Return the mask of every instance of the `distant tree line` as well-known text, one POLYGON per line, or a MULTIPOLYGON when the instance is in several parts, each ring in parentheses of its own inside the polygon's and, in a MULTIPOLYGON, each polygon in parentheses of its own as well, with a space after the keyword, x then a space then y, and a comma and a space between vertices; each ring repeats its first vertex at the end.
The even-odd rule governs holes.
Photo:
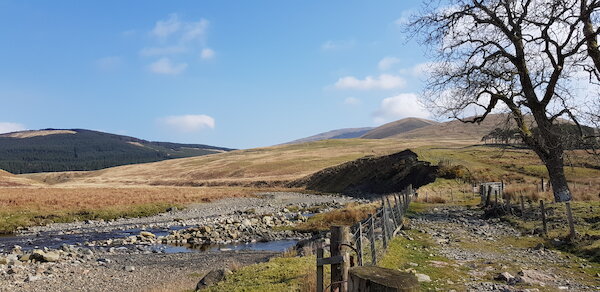
MULTIPOLYGON (((600 139, 598 139, 598 130, 591 127, 585 126, 580 127, 574 124, 565 124, 567 123, 558 125, 558 130, 563 138, 561 143, 564 148, 569 150, 584 149, 598 149, 600 145, 600 139)), ((525 145, 519 133, 519 130, 515 128, 496 128, 484 136, 481 141, 485 143, 511 145, 525 145)), ((535 127, 532 130, 533 137, 542 135, 539 128, 535 127)))
POLYGON ((65 171, 94 170, 121 165, 152 162, 175 158, 197 156, 215 153, 222 150, 227 152, 229 149, 205 145, 152 142, 125 136, 86 130, 76 130, 77 134, 58 134, 25 138, 0 137, 0 168, 15 174, 42 172, 65 171))

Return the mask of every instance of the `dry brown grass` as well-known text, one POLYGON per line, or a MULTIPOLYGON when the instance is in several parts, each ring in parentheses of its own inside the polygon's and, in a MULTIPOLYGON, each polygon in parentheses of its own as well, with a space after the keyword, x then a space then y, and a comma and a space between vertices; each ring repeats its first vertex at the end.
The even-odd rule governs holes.
POLYGON ((296 230, 311 231, 320 231, 329 230, 331 226, 338 225, 352 225, 368 217, 370 214, 374 214, 377 204, 373 203, 369 204, 363 204, 351 203, 343 208, 324 213, 318 214, 308 219, 308 221, 296 226, 296 230))
POLYGON ((219 198, 248 196, 256 192, 256 189, 240 188, 202 188, 180 187, 146 187, 112 188, 28 188, 0 188, 0 209, 4 211, 16 211, 21 210, 47 212, 58 211, 74 211, 90 209, 100 209, 112 207, 116 208, 137 205, 160 203, 182 205, 198 202, 209 202, 219 198))
MULTIPOLYGON (((97 171, 85 172, 69 172, 34 174, 23 175, 26 177, 47 183, 83 187, 88 186, 157 185, 177 185, 186 186, 209 185, 250 185, 257 182, 263 182, 267 185, 272 182, 284 182, 294 180, 313 173, 322 169, 369 155, 384 155, 403 150, 432 144, 432 141, 413 141, 349 139, 347 140, 330 140, 299 144, 277 146, 235 151, 205 156, 170 160, 152 163, 122 166, 97 171)), ((457 142, 448 144, 462 146, 466 144, 457 142)))
POLYGON ((76 220, 95 219, 112 219, 122 217, 137 217, 148 216, 163 212, 167 207, 174 206, 182 207, 188 204, 210 202, 220 198, 250 196, 260 191, 276 191, 279 189, 234 188, 230 187, 222 188, 160 187, 98 188, 54 188, 48 187, 40 188, 24 187, 22 188, 0 188, 0 233, 10 233, 20 226, 43 225, 54 222, 68 222, 76 220))

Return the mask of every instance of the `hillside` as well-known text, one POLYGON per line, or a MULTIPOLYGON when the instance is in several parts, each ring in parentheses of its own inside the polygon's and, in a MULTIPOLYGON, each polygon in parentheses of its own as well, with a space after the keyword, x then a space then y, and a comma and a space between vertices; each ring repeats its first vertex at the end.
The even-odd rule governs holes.
POLYGON ((4 134, 0 135, 0 168, 15 174, 57 171, 94 170, 121 165, 159 161, 169 159, 198 156, 223 152, 231 149, 198 144, 182 144, 163 142, 153 142, 126 136, 81 129, 58 130, 52 129, 46 129, 37 131, 26 131, 4 134))
POLYGON ((417 118, 406 118, 400 120, 388 123, 381 126, 373 129, 361 136, 361 138, 368 139, 382 139, 387 138, 404 133, 417 129, 429 126, 438 124, 438 122, 417 118))
POLYGON ((39 183, 29 179, 22 177, 20 177, 0 169, 0 187, 19 187, 26 186, 39 185, 39 183))
POLYGON ((374 128, 371 127, 365 127, 361 128, 351 128, 339 129, 317 134, 315 135, 300 139, 298 139, 284 144, 293 144, 317 141, 331 139, 347 139, 356 138, 360 137, 368 132, 374 128))

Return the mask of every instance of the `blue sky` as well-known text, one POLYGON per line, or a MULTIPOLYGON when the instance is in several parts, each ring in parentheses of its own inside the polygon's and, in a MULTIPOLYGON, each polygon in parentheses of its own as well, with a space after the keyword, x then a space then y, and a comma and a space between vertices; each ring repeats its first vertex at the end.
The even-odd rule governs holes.
POLYGON ((427 62, 422 48, 406 38, 398 24, 407 14, 419 8, 420 1, 246 1, 20 1, 0 1, 0 34, 3 44, 0 48, 0 131, 48 128, 86 128, 128 135, 150 140, 209 144, 237 148, 268 146, 338 128, 373 126, 409 116, 428 117, 428 112, 417 104, 416 97, 422 86, 422 69, 427 62))

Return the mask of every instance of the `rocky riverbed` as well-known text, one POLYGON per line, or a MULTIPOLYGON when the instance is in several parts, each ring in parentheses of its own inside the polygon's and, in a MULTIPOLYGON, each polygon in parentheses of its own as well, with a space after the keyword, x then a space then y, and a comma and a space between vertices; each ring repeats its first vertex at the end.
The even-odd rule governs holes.
POLYGON ((348 197, 316 195, 293 193, 265 193, 253 198, 226 199, 211 203, 194 205, 184 210, 173 210, 151 217, 113 220, 109 222, 91 221, 59 224, 21 229, 18 236, 0 238, 0 291, 66 291, 73 290, 96 291, 135 291, 152 289, 180 281, 190 281, 189 273, 202 274, 213 268, 225 267, 230 264, 243 265, 265 260, 309 235, 291 231, 289 227, 304 221, 315 212, 322 212, 338 208, 354 199, 348 197), (246 245, 251 248, 236 248, 236 243, 239 247, 246 245))

